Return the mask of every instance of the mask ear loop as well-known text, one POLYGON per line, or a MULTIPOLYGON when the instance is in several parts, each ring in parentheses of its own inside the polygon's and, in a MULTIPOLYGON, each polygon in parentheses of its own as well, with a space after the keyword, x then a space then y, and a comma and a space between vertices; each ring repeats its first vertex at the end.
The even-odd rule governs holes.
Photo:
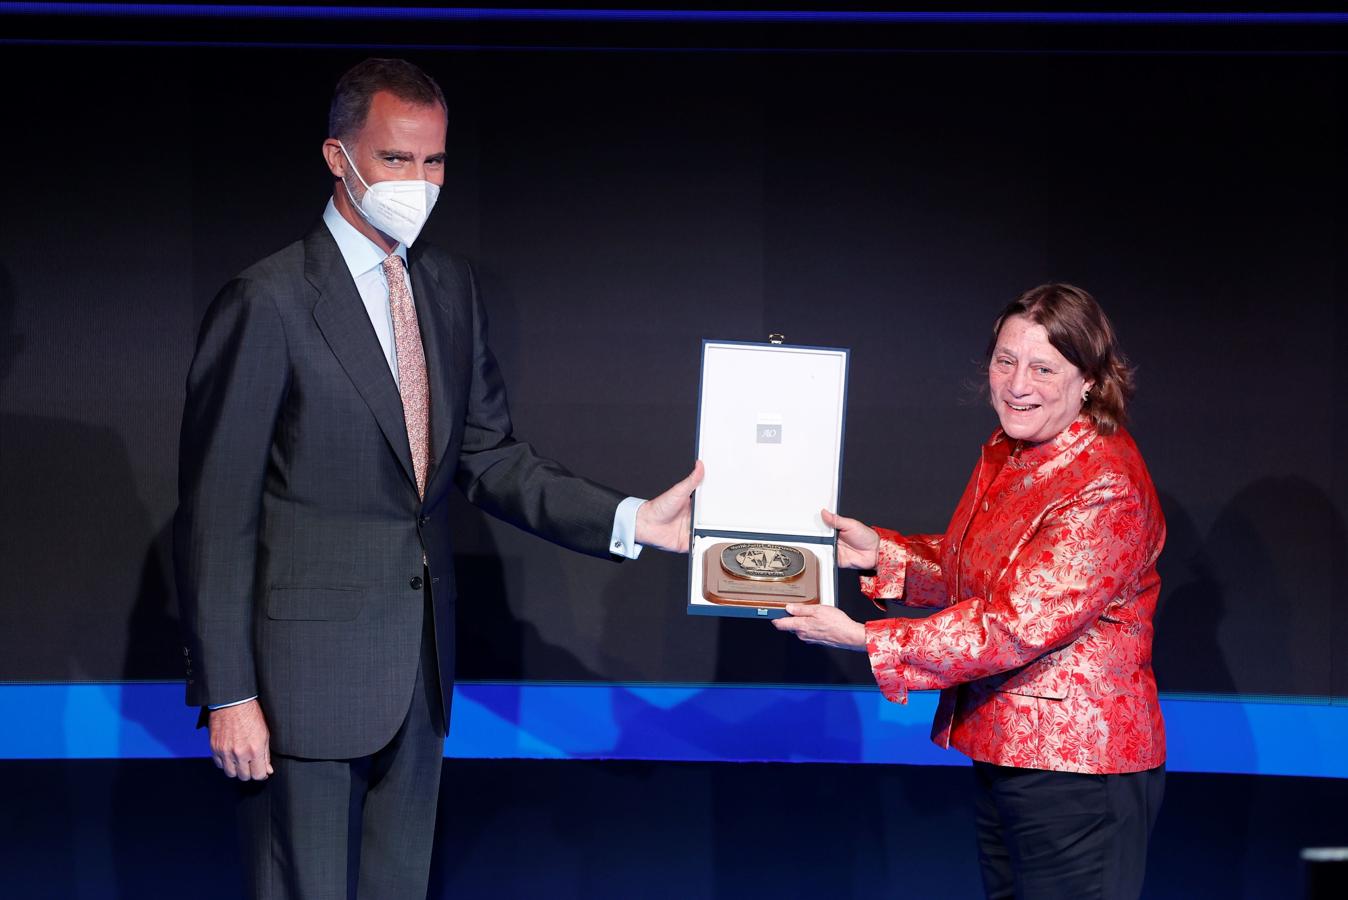
MULTIPOLYGON (((352 171, 356 174, 362 185, 366 187, 367 193, 371 188, 370 184, 364 180, 349 153, 340 139, 338 139, 339 146, 351 167, 352 171)), ((364 214, 363 208, 351 192, 345 178, 343 178, 343 185, 353 205, 364 214)))

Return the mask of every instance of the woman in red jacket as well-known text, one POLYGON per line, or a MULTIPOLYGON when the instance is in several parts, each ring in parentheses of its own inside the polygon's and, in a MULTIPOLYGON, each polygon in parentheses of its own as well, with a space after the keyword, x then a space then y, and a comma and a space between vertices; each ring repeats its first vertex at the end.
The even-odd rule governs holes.
POLYGON ((990 401, 1000 417, 945 534, 906 536, 825 512, 825 520, 838 530, 839 566, 874 570, 861 589, 882 607, 887 600, 939 610, 926 618, 855 621, 835 607, 799 606, 774 624, 808 642, 866 652, 884 696, 903 703, 909 690, 942 690, 931 737, 938 745, 956 748, 975 761, 979 860, 988 897, 1136 898, 1141 892, 1149 834, 1164 790, 1165 735, 1151 664, 1153 617, 1160 589, 1155 565, 1166 533, 1159 501, 1136 444, 1122 426, 1133 379, 1107 318, 1090 294, 1069 284, 1048 284, 1024 293, 997 316, 987 356, 990 401))

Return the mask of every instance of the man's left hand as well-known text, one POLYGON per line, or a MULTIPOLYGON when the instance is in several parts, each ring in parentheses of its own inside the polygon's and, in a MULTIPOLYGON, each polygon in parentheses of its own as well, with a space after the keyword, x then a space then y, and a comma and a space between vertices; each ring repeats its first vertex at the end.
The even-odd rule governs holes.
POLYGON ((641 504, 637 511, 635 539, 639 544, 669 551, 683 553, 688 551, 691 508, 691 496, 703 479, 705 469, 699 459, 690 474, 658 496, 641 504))
POLYGON ((814 604, 790 603, 785 607, 790 616, 773 620, 773 624, 778 630, 791 632, 807 643, 855 651, 866 651, 866 638, 864 625, 853 620, 838 608, 814 604))

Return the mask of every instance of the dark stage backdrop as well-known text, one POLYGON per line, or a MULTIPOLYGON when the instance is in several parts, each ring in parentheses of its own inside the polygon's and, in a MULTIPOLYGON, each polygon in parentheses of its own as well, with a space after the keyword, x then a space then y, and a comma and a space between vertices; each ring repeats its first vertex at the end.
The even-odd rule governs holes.
MULTIPOLYGON (((1162 496, 1169 525, 1155 661, 1163 691, 1348 697, 1348 482, 1344 477, 1348 326, 1345 304, 1345 65, 1342 56, 1257 54, 434 50, 403 51, 439 78, 452 102, 448 181, 425 237, 477 262, 520 435, 580 472, 647 497, 685 473, 692 462, 700 339, 760 340, 778 330, 791 341, 853 349, 842 511, 911 532, 942 529, 995 418, 971 388, 992 315, 1018 291, 1054 279, 1091 289, 1110 312, 1141 377, 1133 428, 1162 496)), ((341 48, 6 46, 0 57, 5 211, 0 229, 0 680, 174 679, 181 675, 168 534, 175 503, 177 430, 197 323, 227 277, 305 232, 319 217, 330 185, 319 155, 331 83, 367 51, 341 48)), ((759 622, 686 617, 686 561, 654 552, 623 566, 573 556, 461 506, 458 510, 461 678, 866 684, 864 658, 804 646, 759 622)), ((842 606, 861 618, 876 615, 844 572, 842 606)))

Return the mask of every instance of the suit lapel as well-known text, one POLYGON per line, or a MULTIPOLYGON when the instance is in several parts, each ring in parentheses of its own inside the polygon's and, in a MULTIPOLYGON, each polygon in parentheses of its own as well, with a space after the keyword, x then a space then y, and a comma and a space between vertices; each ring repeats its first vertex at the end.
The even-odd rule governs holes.
POLYGON ((410 249, 409 257, 412 288, 426 358, 430 393, 431 458, 434 466, 428 476, 428 495, 431 483, 438 475, 450 442, 453 419, 453 407, 451 389, 457 345, 462 336, 446 303, 450 296, 438 267, 432 264, 423 253, 410 249))
POLYGON ((339 250, 326 227, 320 223, 305 239, 305 276, 320 294, 312 314, 330 348, 370 410, 411 484, 416 485, 401 400, 387 361, 383 354, 366 310, 339 250))

